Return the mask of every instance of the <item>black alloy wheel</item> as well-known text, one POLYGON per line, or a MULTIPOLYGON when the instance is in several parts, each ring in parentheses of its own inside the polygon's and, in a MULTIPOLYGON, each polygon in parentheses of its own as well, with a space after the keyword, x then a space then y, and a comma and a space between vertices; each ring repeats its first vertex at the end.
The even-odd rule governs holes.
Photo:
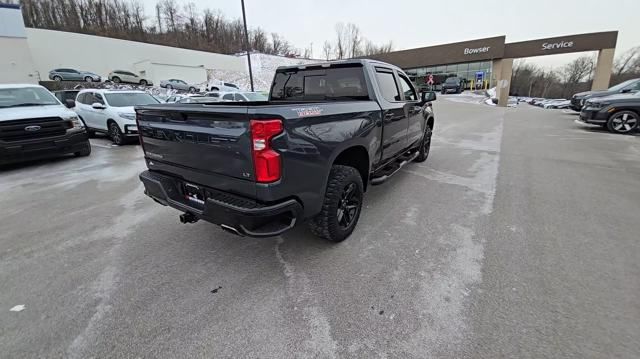
POLYGON ((415 162, 423 162, 427 159, 429 155, 432 136, 432 132, 431 128, 427 126, 419 149, 419 154, 414 161, 415 162))
POLYGON ((350 182, 344 187, 338 207, 337 212, 337 219, 341 228, 345 230, 349 229, 354 223, 360 209, 360 199, 357 195, 357 186, 355 182, 350 182))

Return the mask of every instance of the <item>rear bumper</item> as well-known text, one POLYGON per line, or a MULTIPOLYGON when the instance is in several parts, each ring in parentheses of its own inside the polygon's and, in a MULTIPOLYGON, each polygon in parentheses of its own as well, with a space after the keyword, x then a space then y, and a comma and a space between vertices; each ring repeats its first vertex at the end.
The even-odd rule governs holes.
POLYGON ((302 206, 298 201, 291 199, 280 202, 267 204, 226 192, 203 186, 199 186, 203 191, 205 199, 203 203, 194 202, 185 195, 183 186, 185 182, 178 178, 151 171, 145 171, 139 175, 145 187, 145 194, 161 204, 169 206, 214 224, 220 225, 223 229, 240 235, 254 237, 270 237, 279 235, 293 228, 302 214, 302 206))
POLYGON ((61 136, 41 138, 28 140, 6 142, 0 140, 0 164, 7 164, 45 158, 72 153, 79 152, 90 146, 86 131, 61 136))

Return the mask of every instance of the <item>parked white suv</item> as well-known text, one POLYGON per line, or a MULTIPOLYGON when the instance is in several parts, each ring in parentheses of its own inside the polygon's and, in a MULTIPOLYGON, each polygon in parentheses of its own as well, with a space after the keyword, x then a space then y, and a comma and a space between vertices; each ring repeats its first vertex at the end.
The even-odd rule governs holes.
POLYGON ((76 104, 73 109, 84 123, 90 136, 97 132, 107 133, 114 143, 118 145, 123 145, 138 136, 134 106, 139 105, 157 104, 159 101, 144 91, 118 90, 88 89, 79 92, 76 99, 76 104))
POLYGON ((115 70, 108 74, 108 79, 115 83, 127 83, 138 84, 144 86, 152 85, 152 83, 149 79, 139 76, 134 73, 129 71, 119 70, 115 70))

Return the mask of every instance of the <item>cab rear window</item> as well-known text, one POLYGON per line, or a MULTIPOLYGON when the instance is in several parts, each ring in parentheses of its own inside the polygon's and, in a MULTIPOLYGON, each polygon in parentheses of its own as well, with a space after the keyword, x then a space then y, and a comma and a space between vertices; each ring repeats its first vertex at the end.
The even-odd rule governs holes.
POLYGON ((369 99, 366 82, 364 76, 363 68, 361 66, 342 67, 320 68, 316 67, 307 69, 288 69, 284 71, 278 71, 275 76, 271 91, 271 101, 329 101, 334 100, 338 101, 353 100, 365 100, 369 99))

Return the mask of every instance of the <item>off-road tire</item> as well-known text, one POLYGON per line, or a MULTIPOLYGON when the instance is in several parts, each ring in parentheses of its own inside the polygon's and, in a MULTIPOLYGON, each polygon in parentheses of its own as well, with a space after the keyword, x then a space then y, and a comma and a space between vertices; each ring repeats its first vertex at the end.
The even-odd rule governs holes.
POLYGON ((422 140, 421 141, 419 150, 419 154, 414 160, 414 162, 425 162, 429 155, 432 135, 432 131, 431 128, 427 126, 422 140))
POLYGON ((85 148, 85 149, 82 150, 74 153, 75 156, 78 157, 85 157, 90 155, 91 153, 91 146, 89 142, 87 140, 87 144, 85 148))
POLYGON ((333 165, 330 172, 321 212, 309 221, 309 226, 313 234, 317 236, 333 242, 341 242, 351 235, 357 224, 361 212, 363 199, 363 186, 362 179, 359 172, 353 167, 341 165, 333 165), (338 210, 345 190, 351 183, 355 184, 355 194, 359 202, 351 223, 345 228, 340 225, 338 218, 338 210))

